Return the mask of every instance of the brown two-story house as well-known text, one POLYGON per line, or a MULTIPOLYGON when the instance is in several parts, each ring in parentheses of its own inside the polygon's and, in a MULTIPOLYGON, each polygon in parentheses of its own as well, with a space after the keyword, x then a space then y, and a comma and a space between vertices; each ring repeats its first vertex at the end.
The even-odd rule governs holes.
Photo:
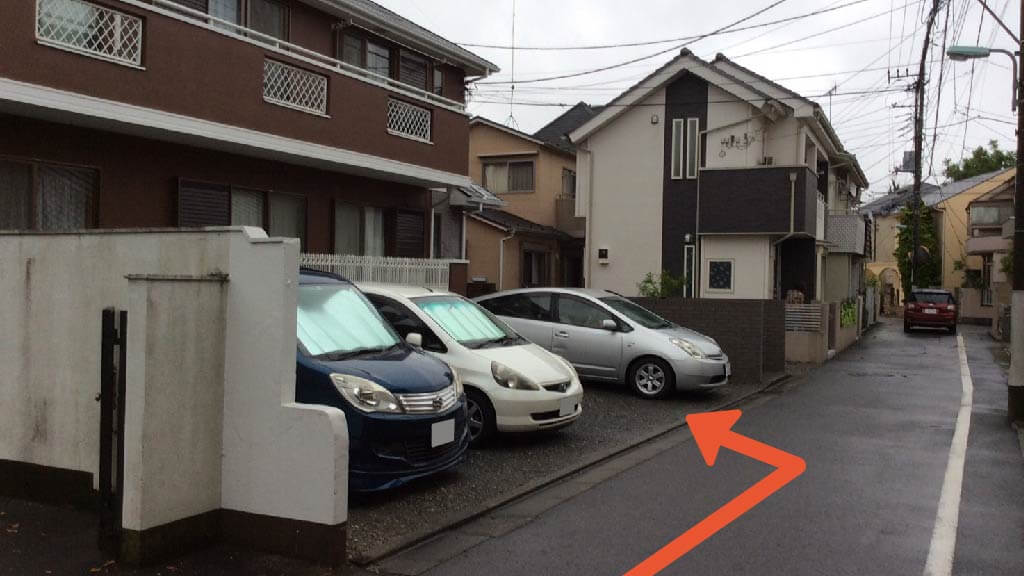
POLYGON ((247 225, 263 227, 271 235, 301 238, 303 252, 425 257, 431 252, 431 190, 469 185, 467 162, 469 129, 465 106, 465 82, 495 72, 496 66, 368 0, 21 0, 6 3, 0 30, 4 45, 0 68, 0 229, 57 230, 100 228, 247 225))

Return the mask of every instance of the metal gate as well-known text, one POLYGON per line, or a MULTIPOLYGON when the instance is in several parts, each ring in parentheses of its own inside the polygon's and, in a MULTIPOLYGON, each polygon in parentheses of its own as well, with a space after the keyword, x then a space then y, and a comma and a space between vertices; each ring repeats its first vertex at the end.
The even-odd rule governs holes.
POLYGON ((98 542, 102 550, 116 555, 119 549, 122 520, 124 469, 124 440, 123 435, 126 380, 125 381, 127 317, 127 311, 116 312, 112 307, 102 310, 101 347, 101 390, 98 398, 100 402, 99 483, 99 501, 100 509, 98 542))

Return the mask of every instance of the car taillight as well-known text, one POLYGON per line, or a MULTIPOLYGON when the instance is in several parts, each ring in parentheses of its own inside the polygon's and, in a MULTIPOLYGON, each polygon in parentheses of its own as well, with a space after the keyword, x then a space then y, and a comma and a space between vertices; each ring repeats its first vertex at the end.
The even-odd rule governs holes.
POLYGON ((948 305, 947 306, 947 310, 950 311, 954 311, 956 310, 956 306, 952 304, 948 305))
POLYGON ((907 302, 906 307, 908 310, 912 310, 915 309, 915 304, 913 303, 908 303, 907 302))

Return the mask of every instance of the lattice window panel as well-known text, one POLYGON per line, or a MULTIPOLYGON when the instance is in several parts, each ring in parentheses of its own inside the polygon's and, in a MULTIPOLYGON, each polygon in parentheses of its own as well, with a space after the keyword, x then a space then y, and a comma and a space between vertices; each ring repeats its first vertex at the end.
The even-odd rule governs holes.
POLYGON ((328 85, 328 77, 318 74, 274 60, 264 59, 263 96, 266 101, 305 112, 321 115, 327 115, 328 85))
POLYGON ((143 20, 137 17, 80 0, 37 0, 36 35, 40 42, 111 61, 136 66, 141 66, 143 38, 143 20))
POLYGON ((419 107, 400 100, 388 99, 388 109, 387 128, 389 132, 426 142, 431 142, 432 120, 431 110, 419 107))

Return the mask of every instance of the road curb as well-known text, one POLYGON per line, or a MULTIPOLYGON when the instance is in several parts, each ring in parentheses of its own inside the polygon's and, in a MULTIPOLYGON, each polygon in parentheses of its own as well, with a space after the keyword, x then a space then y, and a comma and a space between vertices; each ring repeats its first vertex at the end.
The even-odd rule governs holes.
MULTIPOLYGON (((474 511, 452 514, 438 527, 413 534, 379 550, 370 553, 349 557, 349 562, 357 566, 364 567, 377 563, 441 534, 469 523, 492 512, 496 509, 529 496, 559 481, 609 460, 621 454, 658 439, 672 432, 687 427, 685 422, 681 417, 678 422, 661 428, 627 445, 600 451, 569 468, 563 469, 527 484, 518 490, 493 498, 474 511)), ((720 410, 732 408, 789 380, 792 376, 788 374, 779 374, 752 390, 719 406, 715 406, 710 410, 720 410)))

